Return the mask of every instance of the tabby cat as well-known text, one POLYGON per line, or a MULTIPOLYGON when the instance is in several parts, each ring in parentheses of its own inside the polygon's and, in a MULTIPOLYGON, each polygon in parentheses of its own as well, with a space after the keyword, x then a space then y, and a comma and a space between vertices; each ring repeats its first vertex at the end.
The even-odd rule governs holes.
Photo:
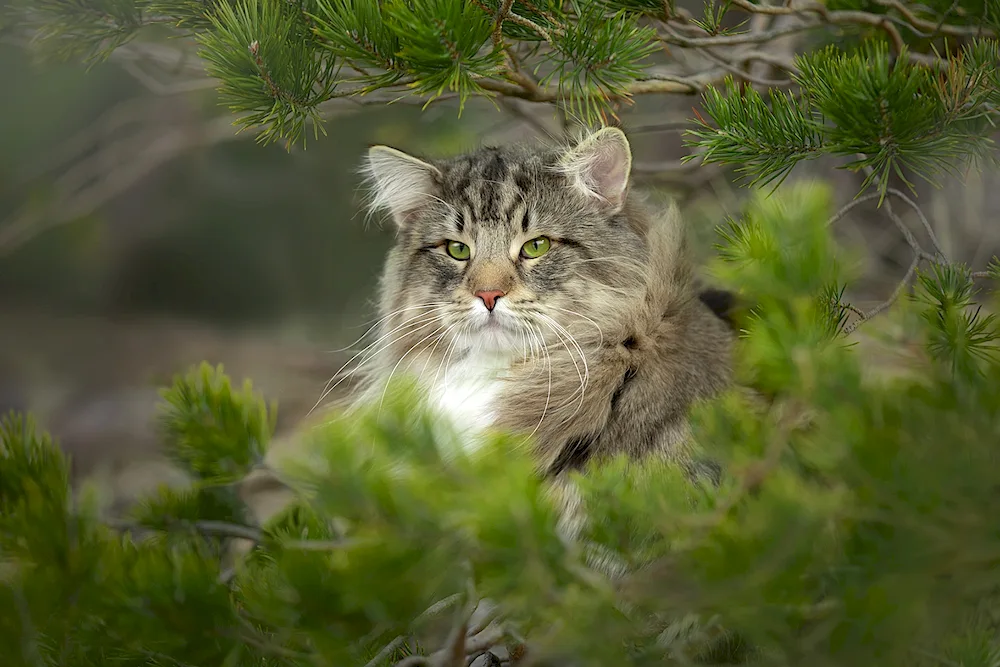
POLYGON ((452 418, 465 445, 475 447, 485 429, 493 427, 526 434, 535 445, 539 467, 553 475, 614 454, 677 456, 685 451, 689 406, 724 389, 730 381, 732 328, 727 321, 727 293, 700 289, 685 250, 684 233, 676 206, 651 215, 630 187, 631 149, 623 131, 606 127, 562 148, 531 145, 481 149, 449 159, 424 160, 385 146, 371 147, 364 169, 370 184, 370 210, 389 214, 398 232, 380 280, 380 321, 376 345, 366 358, 363 403, 379 400, 391 379, 409 374, 417 379, 430 405, 452 418))

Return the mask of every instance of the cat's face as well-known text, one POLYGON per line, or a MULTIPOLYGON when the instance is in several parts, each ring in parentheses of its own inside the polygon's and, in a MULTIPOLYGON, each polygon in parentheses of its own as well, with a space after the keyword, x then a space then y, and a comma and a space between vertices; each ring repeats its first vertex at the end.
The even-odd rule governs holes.
POLYGON ((630 154, 625 137, 617 130, 603 130, 568 150, 488 149, 431 164, 381 146, 371 150, 369 164, 374 186, 374 204, 388 209, 398 225, 397 244, 391 252, 383 279, 383 309, 411 346, 423 341, 459 349, 518 353, 527 351, 541 341, 567 340, 588 328, 597 336, 603 319, 613 312, 615 301, 625 299, 639 284, 646 249, 642 232, 622 212, 627 191, 630 154))

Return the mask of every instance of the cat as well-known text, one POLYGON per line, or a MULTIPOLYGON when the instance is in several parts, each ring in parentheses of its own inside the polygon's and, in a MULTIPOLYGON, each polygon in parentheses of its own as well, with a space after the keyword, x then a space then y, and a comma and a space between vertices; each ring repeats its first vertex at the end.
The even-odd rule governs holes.
POLYGON ((429 406, 450 418, 465 446, 475 448, 488 428, 529 435, 540 468, 552 477, 613 455, 683 457, 687 449, 689 408, 697 401, 715 396, 730 384, 733 335, 731 294, 700 287, 688 257, 680 214, 675 205, 652 215, 630 183, 631 147, 623 131, 607 126, 565 146, 519 145, 481 148, 449 159, 423 159, 386 146, 371 147, 362 170, 369 187, 368 211, 391 218, 397 234, 379 281, 379 322, 376 343, 365 358, 360 405, 381 399, 393 377, 415 375, 429 406))

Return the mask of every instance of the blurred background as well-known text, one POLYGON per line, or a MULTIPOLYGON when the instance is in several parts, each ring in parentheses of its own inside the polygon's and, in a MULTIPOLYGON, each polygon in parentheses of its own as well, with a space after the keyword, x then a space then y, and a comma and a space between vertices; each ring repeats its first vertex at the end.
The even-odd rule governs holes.
MULTIPOLYGON (((359 209, 357 166, 368 145, 381 142, 426 155, 450 154, 487 143, 540 138, 560 128, 551 108, 470 103, 460 117, 455 104, 446 102, 421 110, 419 102, 344 104, 329 112, 326 133, 304 149, 256 145, 250 132, 238 135, 199 64, 155 42, 119 50, 108 62, 92 67, 37 62, 17 40, 0 44, 0 409, 30 409, 72 455, 76 473, 108 474, 131 481, 137 465, 157 461, 154 421, 158 387, 201 360, 223 364, 235 381, 247 378, 279 406, 279 431, 287 431, 312 408, 330 377, 347 358, 342 349, 360 336, 373 317, 375 280, 393 231, 367 222, 359 209)), ((676 126, 691 116, 697 97, 643 99, 620 116, 634 143, 637 187, 680 200, 699 255, 711 254, 715 226, 738 213, 747 191, 735 185, 735 173, 678 161, 687 152, 676 126)), ((936 187, 920 184, 918 200, 950 258, 980 269, 1000 250, 1000 179, 993 169, 936 187)), ((850 289, 858 307, 884 300, 905 272, 911 255, 899 232, 871 202, 837 223, 836 233, 857 253, 863 278, 850 289)), ((796 171, 792 179, 822 177, 834 183, 838 206, 852 201, 863 178, 821 160, 796 171)), ((914 212, 897 203, 896 210, 917 236, 925 234, 914 212)))

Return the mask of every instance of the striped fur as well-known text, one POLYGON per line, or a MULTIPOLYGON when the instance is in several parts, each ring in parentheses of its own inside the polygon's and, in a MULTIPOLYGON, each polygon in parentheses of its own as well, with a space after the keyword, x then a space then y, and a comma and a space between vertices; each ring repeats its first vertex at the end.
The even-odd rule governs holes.
POLYGON ((723 319, 725 298, 699 289, 687 258, 681 221, 676 207, 650 215, 627 181, 632 156, 623 133, 607 128, 564 147, 525 146, 487 147, 448 159, 423 160, 383 147, 372 148, 367 166, 373 210, 384 210, 396 223, 397 239, 387 258, 381 280, 379 343, 364 364, 367 388, 361 401, 377 400, 393 377, 416 374, 432 400, 470 428, 467 439, 491 425, 533 436, 540 467, 555 475, 597 458, 624 452, 636 458, 651 454, 674 456, 684 451, 689 407, 696 401, 716 394, 729 384, 732 330, 723 319), (522 243, 542 235, 552 239, 550 251, 536 260, 518 256, 522 243), (459 262, 444 251, 448 239, 469 245, 472 259, 459 262), (477 290, 504 291, 492 315, 474 295, 477 290))

